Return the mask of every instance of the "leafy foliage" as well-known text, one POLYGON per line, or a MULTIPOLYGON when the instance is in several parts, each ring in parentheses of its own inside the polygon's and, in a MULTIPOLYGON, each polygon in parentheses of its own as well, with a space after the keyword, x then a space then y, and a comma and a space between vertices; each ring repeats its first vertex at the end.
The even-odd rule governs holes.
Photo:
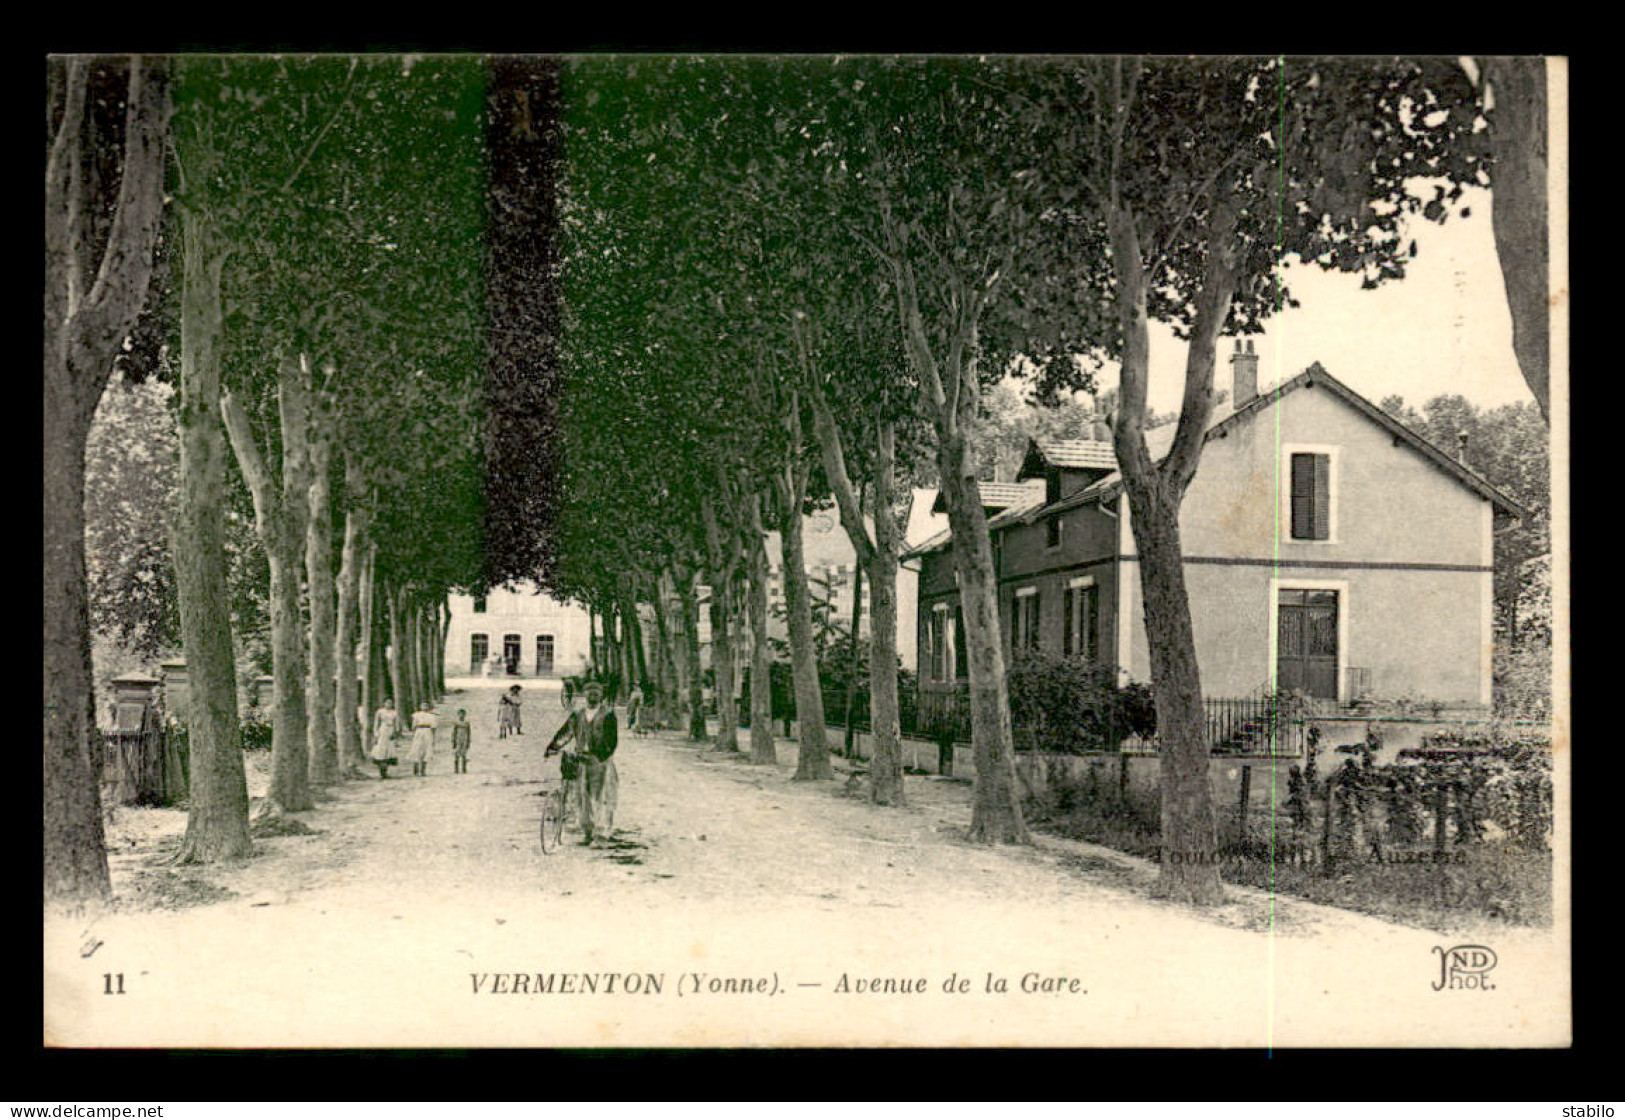
POLYGON ((1098 668, 1080 657, 1064 657, 1041 650, 1022 651, 1012 662, 1008 679, 1012 720, 1034 749, 1072 753, 1101 749, 1114 750, 1132 734, 1149 740, 1156 732, 1156 714, 1149 687, 1143 683, 1116 684, 1114 670, 1098 668))
POLYGON ((177 645, 179 620, 167 525, 177 483, 178 449, 170 403, 172 389, 158 381, 134 384, 116 378, 104 393, 89 435, 86 457, 86 559, 92 631, 114 639, 144 659, 151 661, 177 645))

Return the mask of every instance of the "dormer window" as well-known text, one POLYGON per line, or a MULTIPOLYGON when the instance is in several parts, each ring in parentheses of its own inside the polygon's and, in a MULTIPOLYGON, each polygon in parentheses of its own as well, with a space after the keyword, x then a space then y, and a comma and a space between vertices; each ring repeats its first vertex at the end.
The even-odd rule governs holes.
POLYGON ((1054 466, 1048 466, 1045 472, 1046 494, 1046 504, 1053 504, 1061 498, 1061 479, 1060 470, 1054 466))
POLYGON ((1063 518, 1059 516, 1053 516, 1046 521, 1046 547, 1050 549, 1060 548, 1063 538, 1063 518))

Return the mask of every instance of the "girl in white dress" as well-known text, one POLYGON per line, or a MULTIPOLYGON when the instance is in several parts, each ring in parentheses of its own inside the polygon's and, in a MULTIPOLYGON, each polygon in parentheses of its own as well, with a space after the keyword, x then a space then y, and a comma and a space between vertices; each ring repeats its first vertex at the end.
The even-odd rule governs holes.
POLYGON ((438 719, 428 702, 424 702, 413 716, 413 735, 408 754, 413 764, 413 776, 426 776, 428 759, 433 747, 434 733, 438 719))
POLYGON ((396 763, 396 741, 400 732, 399 718, 390 699, 386 699, 375 714, 373 734, 370 754, 373 762, 378 766, 380 778, 385 779, 388 775, 388 768, 396 763))

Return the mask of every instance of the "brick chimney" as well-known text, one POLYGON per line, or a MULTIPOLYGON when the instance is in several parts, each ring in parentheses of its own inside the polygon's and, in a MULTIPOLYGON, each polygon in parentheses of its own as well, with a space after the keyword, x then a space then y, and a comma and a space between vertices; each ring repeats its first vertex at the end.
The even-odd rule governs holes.
POLYGON ((1237 339, 1234 352, 1230 359, 1233 370, 1232 408, 1240 408, 1258 395, 1258 361, 1251 338, 1245 341, 1237 339))

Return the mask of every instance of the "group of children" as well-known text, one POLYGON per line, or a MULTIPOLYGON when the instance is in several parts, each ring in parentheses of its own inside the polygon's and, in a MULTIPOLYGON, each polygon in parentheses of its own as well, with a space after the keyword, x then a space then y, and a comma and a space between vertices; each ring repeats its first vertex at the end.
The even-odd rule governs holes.
MULTIPOLYGON (((400 719, 391 700, 386 699, 374 716, 371 759, 378 768, 381 780, 387 778, 389 767, 397 764, 397 744, 402 734, 400 719)), ((425 701, 413 715, 411 726, 412 735, 404 753, 412 764, 414 776, 426 776, 429 757, 433 750, 436 730, 440 721, 432 705, 425 701)), ((455 773, 467 773, 467 762, 472 729, 465 709, 458 709, 456 719, 449 724, 455 773)))
MULTIPOLYGON (((398 764, 397 745, 404 731, 392 700, 386 698, 374 716, 371 759, 378 768, 381 779, 388 777, 389 767, 398 764)), ((404 752, 407 760, 412 763, 414 776, 426 776, 429 757, 433 750, 436 730, 441 722, 433 706, 425 700, 411 719, 411 738, 404 752)), ((520 686, 515 683, 499 699, 498 738, 523 734, 520 716, 522 701, 520 686)), ((458 709, 456 719, 450 723, 454 773, 467 773, 471 728, 465 709, 458 709)))

